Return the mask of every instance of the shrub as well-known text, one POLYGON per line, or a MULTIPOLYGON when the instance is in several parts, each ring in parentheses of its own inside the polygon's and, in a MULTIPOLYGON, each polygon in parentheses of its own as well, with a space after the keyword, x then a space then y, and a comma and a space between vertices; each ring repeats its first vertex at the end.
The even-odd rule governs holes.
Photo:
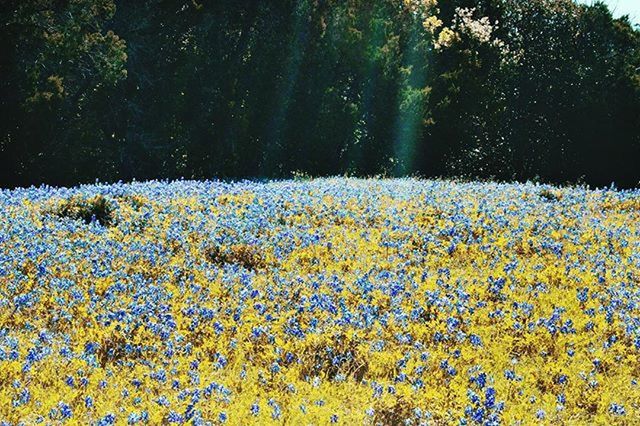
POLYGON ((266 262, 258 247, 246 244, 235 244, 228 247, 214 246, 210 247, 205 250, 205 256, 207 260, 217 265, 230 264, 238 264, 247 269, 252 270, 264 268, 266 266, 266 262))
POLYGON ((103 226, 111 226, 115 224, 115 209, 112 202, 111 202, 101 195, 97 195, 90 198, 79 196, 74 196, 64 201, 48 213, 50 213, 61 218, 69 218, 75 220, 80 220, 87 224, 96 221, 103 226))
POLYGON ((558 193, 548 189, 544 189, 539 193, 540 197, 549 202, 559 201, 562 199, 562 195, 558 193))

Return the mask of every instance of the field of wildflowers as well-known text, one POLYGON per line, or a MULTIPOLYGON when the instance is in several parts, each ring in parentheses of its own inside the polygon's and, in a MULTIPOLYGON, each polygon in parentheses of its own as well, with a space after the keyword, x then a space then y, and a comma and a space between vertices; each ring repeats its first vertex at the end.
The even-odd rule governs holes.
POLYGON ((37 188, 0 191, 0 420, 5 424, 141 424, 178 423, 211 424, 554 424, 565 423, 628 424, 640 418, 640 192, 551 187, 528 184, 462 183, 414 180, 333 179, 302 181, 225 183, 180 181, 86 186, 71 189, 37 188))

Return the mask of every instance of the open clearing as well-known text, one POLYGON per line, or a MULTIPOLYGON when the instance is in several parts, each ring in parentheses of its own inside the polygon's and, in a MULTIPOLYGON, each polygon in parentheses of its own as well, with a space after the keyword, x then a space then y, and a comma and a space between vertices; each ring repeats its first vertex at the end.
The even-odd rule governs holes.
POLYGON ((537 422, 622 422, 640 418, 640 319, 640 193, 518 184, 464 183, 407 179, 367 180, 334 178, 303 181, 221 183, 184 181, 85 186, 73 189, 35 188, 0 192, 0 420, 11 422, 143 422, 246 423, 343 424, 452 423, 460 420, 531 424, 537 422))

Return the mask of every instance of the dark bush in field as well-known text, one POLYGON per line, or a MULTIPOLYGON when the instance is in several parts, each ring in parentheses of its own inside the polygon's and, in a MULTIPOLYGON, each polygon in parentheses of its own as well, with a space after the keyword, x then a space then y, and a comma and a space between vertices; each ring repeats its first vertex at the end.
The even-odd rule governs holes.
POLYGON ((114 207, 112 202, 99 195, 88 198, 80 196, 76 196, 64 201, 47 212, 61 218, 69 218, 75 220, 80 220, 87 224, 95 221, 99 223, 103 226, 111 226, 115 224, 114 207))
POLYGON ((237 264, 249 270, 261 269, 266 266, 266 262, 259 248, 251 245, 243 244, 235 244, 228 247, 212 246, 205 250, 205 256, 208 261, 218 265, 231 264, 237 264))

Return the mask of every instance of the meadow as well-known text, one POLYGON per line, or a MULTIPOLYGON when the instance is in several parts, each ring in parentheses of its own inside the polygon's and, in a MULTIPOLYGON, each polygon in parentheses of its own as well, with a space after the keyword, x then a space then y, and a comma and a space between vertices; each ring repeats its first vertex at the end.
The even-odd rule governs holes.
POLYGON ((640 418, 640 192, 537 185, 395 179, 331 179, 261 182, 181 181, 0 190, 0 424, 307 424, 628 424, 640 418))

